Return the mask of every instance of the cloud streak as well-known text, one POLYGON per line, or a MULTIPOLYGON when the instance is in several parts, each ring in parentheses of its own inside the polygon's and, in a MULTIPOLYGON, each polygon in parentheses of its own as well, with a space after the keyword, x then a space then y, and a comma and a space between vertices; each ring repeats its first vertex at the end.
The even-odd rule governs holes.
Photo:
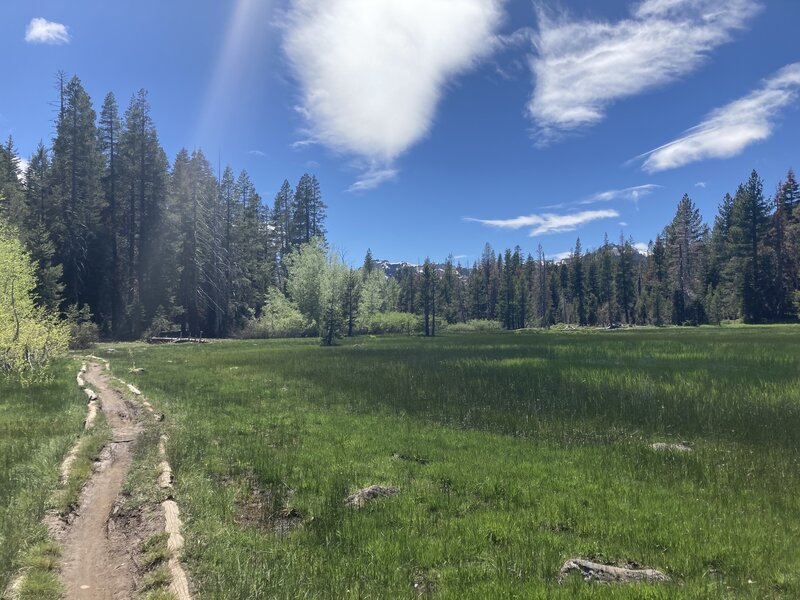
POLYGON ((32 19, 26 28, 25 41, 29 43, 38 43, 54 45, 65 44, 69 43, 71 38, 68 31, 68 27, 63 24, 49 21, 43 18, 38 17, 32 19))
POLYGON ((596 220, 620 217, 619 213, 611 208, 606 210, 593 210, 567 214, 546 213, 525 215, 509 219, 487 219, 465 218, 465 221, 479 223, 486 226, 503 229, 518 229, 532 227, 528 236, 532 236, 568 232, 576 230, 582 226, 596 220))
MULTIPOLYGON (((392 171, 397 158, 427 134, 434 119, 436 108, 449 82, 470 69, 497 45, 495 31, 502 19, 501 0, 405 0, 401 2, 369 2, 362 0, 294 0, 288 12, 284 32, 283 47, 301 89, 299 112, 307 122, 306 138, 370 164, 380 164, 383 171, 392 171)), ((357 181, 354 187, 367 189, 357 181)))
POLYGON ((384 183, 396 179, 398 175, 397 169, 389 167, 372 166, 364 171, 359 177, 347 190, 349 192, 362 192, 377 188, 384 183))
POLYGON ((645 171, 652 173, 676 168, 695 162, 711 158, 728 158, 739 154, 749 145, 767 139, 773 132, 776 119, 781 111, 796 102, 800 88, 800 63, 793 63, 783 68, 767 80, 757 89, 743 97, 714 110, 699 124, 686 131, 684 135, 637 158, 647 157, 642 166, 645 171))
POLYGON ((617 190, 610 190, 594 194, 578 203, 584 205, 602 202, 607 202, 618 199, 631 200, 635 202, 641 198, 650 194, 656 189, 662 187, 655 184, 645 184, 643 185, 635 186, 617 190))
POLYGON ((731 0, 721 3, 717 0, 645 0, 633 6, 631 17, 615 22, 572 19, 565 15, 553 15, 538 7, 538 28, 533 41, 535 53, 528 61, 535 80, 535 87, 527 108, 536 125, 537 144, 546 145, 569 133, 596 124, 605 118, 608 107, 618 100, 637 95, 672 82, 697 69, 715 48, 730 40, 733 32, 744 27, 760 8, 756 0, 731 0))

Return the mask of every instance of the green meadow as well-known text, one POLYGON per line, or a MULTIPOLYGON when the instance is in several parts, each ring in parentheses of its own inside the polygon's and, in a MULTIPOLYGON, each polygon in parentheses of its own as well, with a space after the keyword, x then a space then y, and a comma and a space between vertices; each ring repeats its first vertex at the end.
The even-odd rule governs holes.
POLYGON ((162 411, 187 544, 183 557, 198 598, 766 598, 800 598, 800 328, 786 327, 456 334, 430 339, 414 337, 355 338, 329 349, 313 341, 227 341, 196 345, 156 346, 118 344, 100 349, 115 373, 132 382, 162 411), (670 584, 587 584, 574 574, 561 585, 556 579, 563 562, 572 557, 658 568, 672 577, 670 584), (395 485, 400 493, 354 509, 344 505, 347 495, 370 484, 395 485), (653 442, 683 442, 691 452, 655 451, 653 442))
POLYGON ((86 406, 86 397, 77 386, 75 380, 77 369, 73 361, 61 361, 51 366, 49 382, 33 383, 24 387, 14 381, 0 378, 0 595, 4 591, 15 570, 21 566, 29 549, 46 539, 46 533, 40 522, 51 501, 51 495, 58 482, 60 463, 83 429, 86 406))

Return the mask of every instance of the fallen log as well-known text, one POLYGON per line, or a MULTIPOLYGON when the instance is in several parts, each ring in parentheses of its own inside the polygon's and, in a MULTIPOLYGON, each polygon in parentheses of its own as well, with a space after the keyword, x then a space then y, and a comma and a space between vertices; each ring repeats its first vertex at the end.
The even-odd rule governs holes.
POLYGON ((642 569, 636 568, 626 568, 603 564, 579 558, 573 558, 566 561, 559 572, 558 582, 562 583, 569 574, 574 571, 579 572, 585 581, 629 583, 630 582, 646 582, 650 583, 670 581, 670 577, 658 570, 647 568, 642 569))

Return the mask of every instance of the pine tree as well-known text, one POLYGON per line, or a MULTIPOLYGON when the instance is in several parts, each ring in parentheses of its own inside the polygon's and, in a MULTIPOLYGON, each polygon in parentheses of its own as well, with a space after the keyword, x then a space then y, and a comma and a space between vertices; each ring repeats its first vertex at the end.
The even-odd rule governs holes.
POLYGON ((92 313, 99 314, 101 293, 97 286, 102 279, 103 250, 98 235, 105 203, 102 192, 103 158, 100 151, 95 123, 96 115, 89 96, 77 77, 73 77, 64 87, 62 104, 52 149, 51 187, 59 216, 53 224, 53 236, 56 248, 56 259, 63 265, 64 299, 71 304, 89 304, 92 313))
POLYGON ((579 325, 586 325, 587 321, 586 316, 586 299, 583 262, 583 257, 580 239, 578 237, 573 253, 571 263, 571 278, 570 283, 571 293, 576 309, 577 321, 579 325))
POLYGON ((699 266, 701 254, 703 250, 703 228, 702 219, 698 210, 688 195, 684 195, 678 204, 675 216, 671 224, 666 228, 664 233, 669 260, 672 283, 673 302, 672 317, 673 323, 680 324, 686 321, 697 322, 696 304, 705 288, 699 266))
POLYGON ((765 283, 762 273, 761 256, 759 252, 759 245, 768 225, 768 204, 763 195, 763 182, 754 170, 747 182, 738 189, 733 201, 731 235, 733 254, 741 268, 737 280, 741 295, 741 313, 746 322, 759 322, 765 317, 765 283))
POLYGON ((371 249, 368 248, 363 264, 362 269, 362 273, 365 280, 369 277, 375 268, 375 262, 372 254, 371 249))
POLYGON ((280 266, 278 275, 279 285, 285 286, 286 268, 286 259, 293 248, 293 237, 292 204, 294 195, 288 180, 284 180, 283 184, 275 197, 271 213, 270 226, 275 240, 277 259, 280 266))
POLYGON ((619 258, 619 263, 616 280, 616 297, 618 306, 625 323, 631 323, 633 314, 632 311, 634 304, 634 270, 633 261, 634 249, 630 240, 626 240, 620 235, 619 258))
POLYGON ((121 270, 123 281, 122 295, 125 314, 125 331, 129 337, 138 338, 158 309, 171 305, 170 294, 173 284, 170 280, 172 274, 168 269, 169 246, 168 241, 171 235, 165 211, 168 189, 168 165, 166 156, 160 145, 155 126, 150 115, 150 108, 146 90, 140 90, 131 100, 125 115, 119 141, 119 173, 117 198, 123 221, 122 225, 125 235, 119 242, 121 257, 125 258, 121 270))
POLYGON ((56 248, 51 233, 56 216, 53 210, 53 199, 50 189, 50 164, 47 151, 40 141, 35 153, 31 156, 25 176, 25 217, 20 229, 25 244, 36 265, 37 284, 35 290, 35 296, 38 303, 51 313, 58 311, 63 298, 64 287, 62 282, 63 268, 56 258, 56 248))
POLYGON ((423 312, 424 332, 425 336, 435 336, 436 332, 436 290, 438 277, 435 266, 427 257, 423 265, 421 286, 420 287, 420 304, 423 312))
POLYGON ((98 125, 100 148, 105 160, 105 169, 103 179, 103 190, 105 197, 105 210, 103 216, 103 245, 110 255, 104 270, 107 274, 104 304, 108 304, 109 323, 111 334, 115 337, 119 334, 122 311, 121 284, 122 278, 119 255, 119 240, 122 234, 119 225, 123 222, 117 196, 119 172, 119 140, 121 127, 116 100, 113 93, 108 93, 104 100, 98 125))
POLYGON ((606 234, 604 238, 604 243, 600 251, 599 280, 599 290, 598 301, 601 307, 602 318, 608 326, 619 320, 616 304, 616 287, 615 282, 616 274, 611 245, 606 234))

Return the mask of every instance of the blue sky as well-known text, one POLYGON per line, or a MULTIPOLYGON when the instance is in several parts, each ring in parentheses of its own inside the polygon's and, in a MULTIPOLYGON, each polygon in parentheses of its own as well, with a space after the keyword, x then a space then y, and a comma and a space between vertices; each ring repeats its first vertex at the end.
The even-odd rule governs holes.
POLYGON ((450 252, 466 264, 477 259, 486 241, 498 249, 518 245, 532 254, 540 242, 550 257, 569 250, 579 235, 585 249, 601 244, 604 232, 646 243, 669 221, 681 196, 688 192, 710 223, 722 197, 757 168, 769 193, 790 167, 798 168, 799 135, 800 45, 797 40, 800 5, 796 0, 676 0, 531 2, 527 0, 303 0, 160 1, 55 0, 3 3, 0 9, 0 53, 4 84, 0 99, 0 135, 12 134, 23 156, 52 136, 55 71, 79 75, 98 108, 106 92, 113 91, 123 109, 136 89, 147 88, 163 146, 171 158, 182 147, 201 147, 212 161, 247 169, 267 203, 287 177, 293 184, 306 171, 317 174, 329 209, 329 239, 357 263, 370 246, 375 256, 395 260, 444 259, 450 252))

